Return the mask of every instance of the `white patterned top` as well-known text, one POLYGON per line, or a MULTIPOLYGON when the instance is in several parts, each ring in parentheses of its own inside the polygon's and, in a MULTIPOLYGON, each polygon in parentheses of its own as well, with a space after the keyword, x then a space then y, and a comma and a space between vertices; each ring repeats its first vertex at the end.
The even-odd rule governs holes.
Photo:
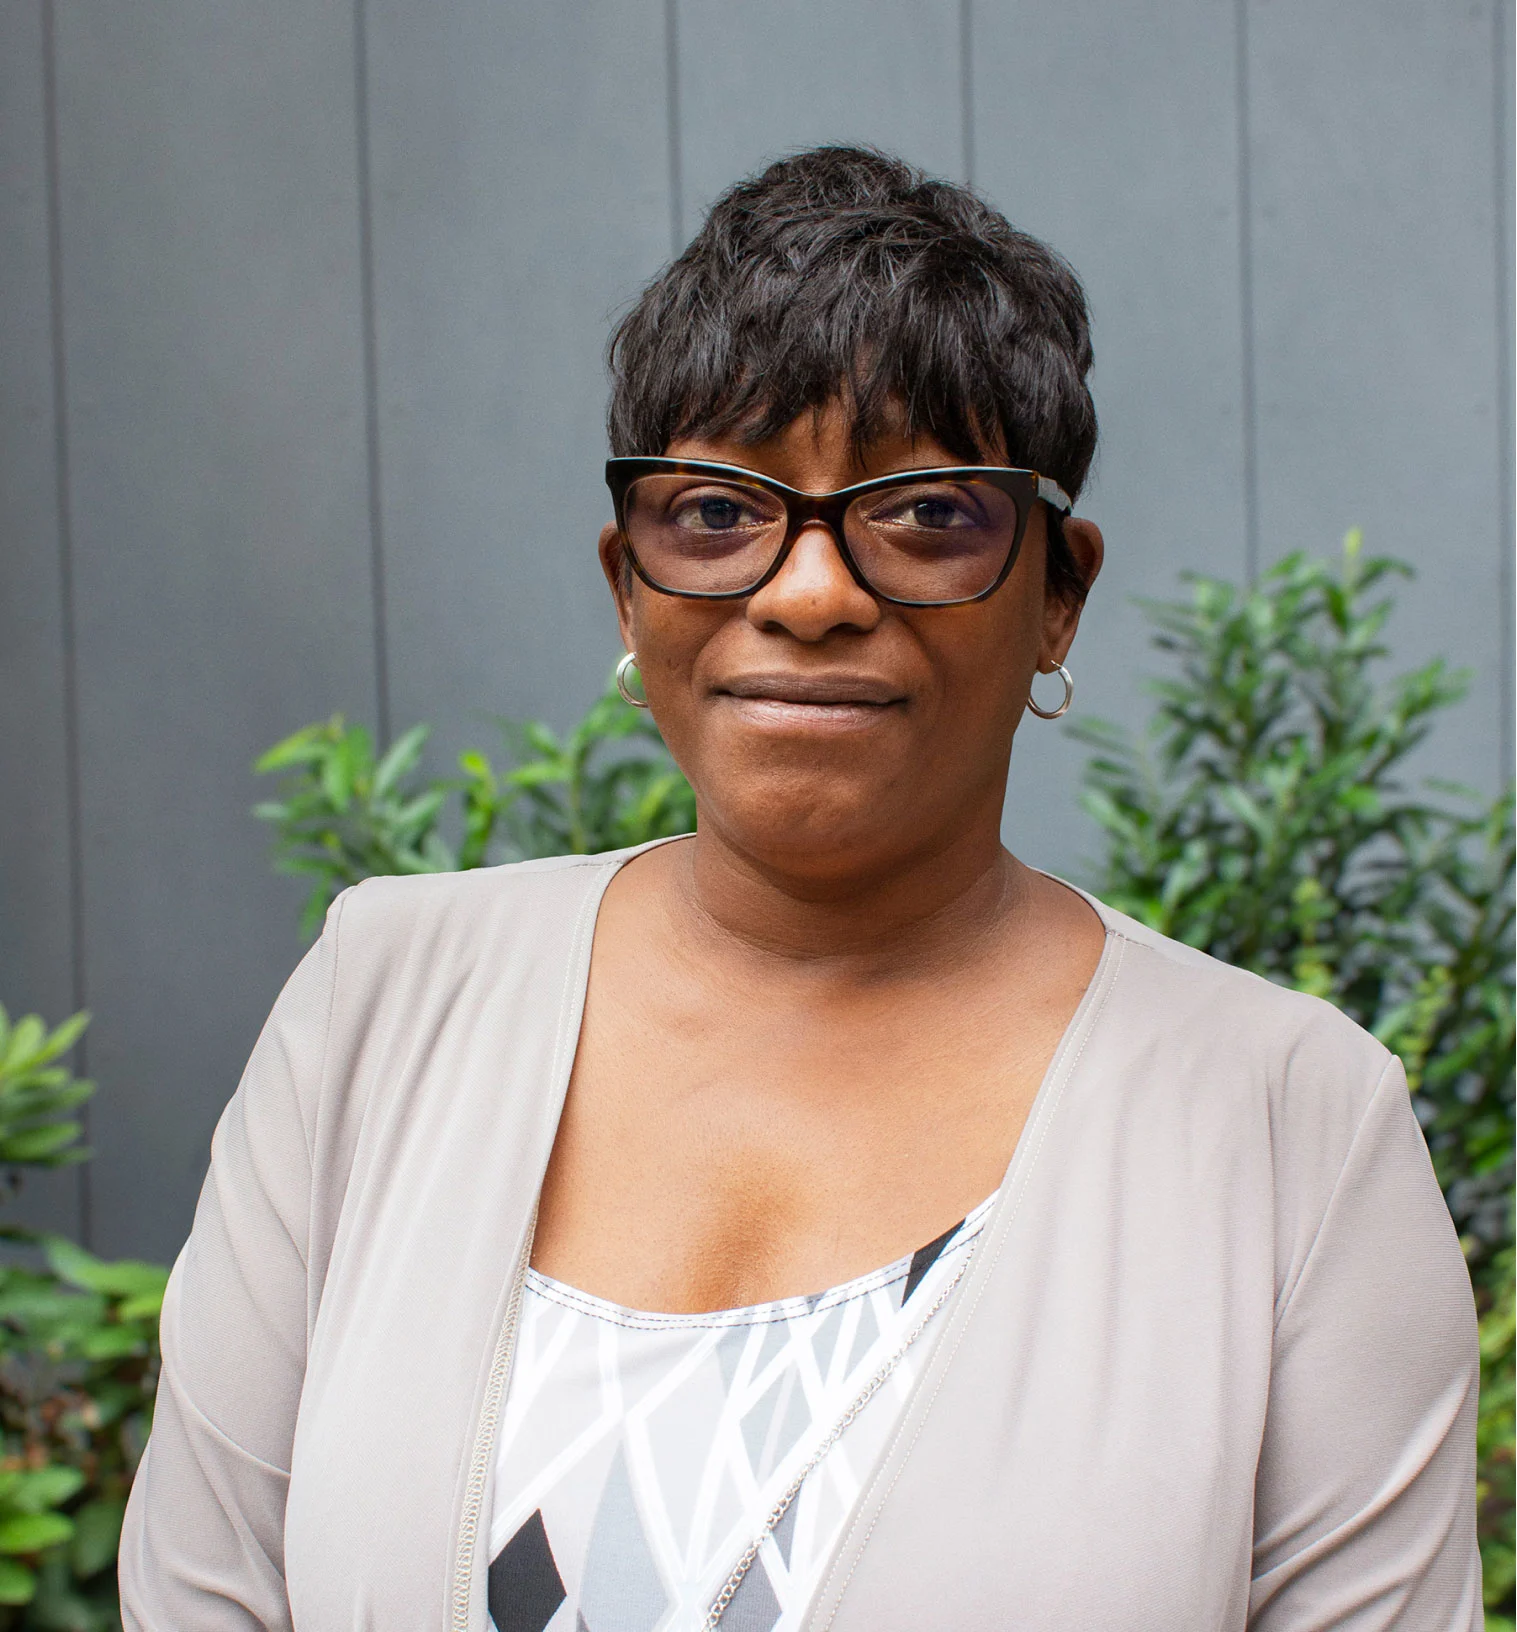
MULTIPOLYGON (((991 1196, 957 1226, 910 1257, 820 1294, 709 1314, 656 1314, 628 1310, 529 1271, 495 1455, 488 1598, 495 1632, 694 1632, 778 1501, 875 1373, 894 1356, 960 1269, 995 1200, 991 1196)), ((722 1632, 794 1632, 828 1559, 925 1361, 942 1317, 935 1315, 881 1388, 818 1464, 747 1572, 721 1619, 722 1632)))

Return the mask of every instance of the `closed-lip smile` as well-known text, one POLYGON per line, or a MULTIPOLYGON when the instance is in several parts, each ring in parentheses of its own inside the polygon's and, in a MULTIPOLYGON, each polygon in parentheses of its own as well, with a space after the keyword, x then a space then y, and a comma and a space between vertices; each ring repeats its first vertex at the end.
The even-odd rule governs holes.
POLYGON ((880 677, 861 674, 836 672, 811 674, 777 672, 748 674, 721 683, 713 688, 716 693, 743 700, 819 708, 857 707, 882 708, 907 700, 899 687, 880 677))
POLYGON ((734 712, 749 731, 777 733, 782 736, 867 732, 880 726, 884 721, 896 718, 907 699, 898 686, 878 676, 844 672, 803 673, 772 672, 745 674, 712 687, 714 700, 734 712))

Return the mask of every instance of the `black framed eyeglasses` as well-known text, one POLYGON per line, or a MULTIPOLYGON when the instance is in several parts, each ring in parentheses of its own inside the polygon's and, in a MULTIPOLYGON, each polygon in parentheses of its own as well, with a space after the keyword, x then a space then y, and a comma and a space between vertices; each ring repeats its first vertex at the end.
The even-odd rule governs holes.
POLYGON ((950 606, 982 600, 999 588, 1015 563, 1033 505, 1041 499, 1062 516, 1071 510, 1071 500, 1056 483, 1028 469, 960 466, 898 472, 829 493, 802 493, 758 472, 718 462, 646 457, 610 458, 605 469, 618 523, 633 570, 652 590, 693 599, 737 599, 754 593, 778 574, 803 527, 818 521, 827 527, 854 580, 881 600, 910 607, 950 606))

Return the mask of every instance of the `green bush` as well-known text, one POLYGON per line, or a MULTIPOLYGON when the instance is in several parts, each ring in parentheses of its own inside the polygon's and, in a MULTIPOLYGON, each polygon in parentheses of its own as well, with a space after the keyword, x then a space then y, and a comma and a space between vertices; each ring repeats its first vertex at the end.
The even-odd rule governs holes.
POLYGON ((458 778, 420 780, 416 771, 430 728, 414 725, 378 759, 369 732, 339 715, 301 729, 265 753, 254 767, 260 773, 285 773, 282 797, 256 806, 253 813, 276 828, 276 868, 313 879, 301 926, 310 935, 339 890, 368 876, 451 871, 534 857, 601 852, 689 831, 695 826, 695 806, 688 784, 668 756, 650 716, 627 705, 612 685, 562 740, 540 721, 501 728, 510 765, 500 770, 479 750, 460 754, 458 778), (450 815, 460 836, 456 846, 444 836, 450 815))
POLYGON ((1501 1625, 1511 1626, 1514 1581, 1517 1577, 1517 1560, 1514 1556, 1512 1513, 1514 1500, 1514 1344, 1514 1254, 1510 1246, 1494 1260, 1488 1305, 1481 1322, 1482 1395, 1478 1434, 1478 1473, 1477 1489, 1489 1632, 1498 1632, 1501 1625))
POLYGON ((50 1032, 38 1015, 24 1016, 12 1025, 4 1008, 0 1006, 0 1165, 8 1189, 15 1192, 24 1169, 66 1166, 87 1159, 90 1152, 77 1144, 83 1126, 68 1114, 93 1095, 93 1084, 75 1077, 61 1061, 75 1047, 90 1018, 82 1012, 50 1032))
POLYGON ((1444 1190, 1464 1243, 1482 1312, 1481 1527, 1488 1608, 1511 1615, 1512 1565, 1513 802, 1510 791, 1488 806, 1445 786, 1419 796, 1404 787, 1409 758, 1465 686, 1439 662, 1378 682, 1390 580, 1408 570, 1390 559, 1366 560, 1353 533, 1338 564, 1291 556, 1245 593, 1219 580, 1194 576, 1186 603, 1145 603, 1161 649, 1179 672, 1156 684, 1157 709, 1142 737, 1093 721, 1072 730, 1096 751, 1086 771, 1084 802, 1106 841, 1093 886, 1106 901, 1166 934, 1335 1003, 1400 1054, 1444 1190))
MULTIPOLYGON (((114 1565, 126 1495, 148 1432, 158 1370, 157 1329, 167 1270, 147 1263, 102 1261, 65 1239, 9 1227, 0 1230, 13 1252, 0 1266, 0 1631, 102 1632, 120 1625, 114 1565)), ((12 1022, 0 1006, 0 1160, 12 1195, 26 1170, 62 1166, 85 1159, 78 1122, 68 1115, 94 1092, 62 1063, 89 1022, 81 1013, 50 1032, 36 1015, 12 1022)))

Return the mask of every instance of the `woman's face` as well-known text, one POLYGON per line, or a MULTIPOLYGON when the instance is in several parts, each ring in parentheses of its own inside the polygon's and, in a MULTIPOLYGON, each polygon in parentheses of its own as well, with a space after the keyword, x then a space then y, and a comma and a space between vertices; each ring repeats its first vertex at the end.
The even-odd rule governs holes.
MULTIPOLYGON (((981 603, 916 609, 883 603, 856 583, 823 525, 803 529, 778 575, 745 600, 704 602, 660 594, 625 572, 616 527, 605 528, 600 547, 626 646, 634 651, 655 720, 696 794, 702 827, 764 866, 817 880, 893 868, 978 827, 998 834, 1010 749, 1035 673, 1063 660, 1075 633, 1079 612, 1045 593, 1046 507, 1035 505, 1014 567, 1000 588, 981 603)), ((889 432, 856 458, 845 417, 835 406, 815 420, 805 414, 772 440, 754 446, 723 438, 677 440, 667 455, 740 464, 802 491, 830 491, 896 471, 961 463, 934 440, 889 432)), ((1100 567, 1102 545, 1094 524, 1068 520, 1064 532, 1087 583, 1100 567)))

